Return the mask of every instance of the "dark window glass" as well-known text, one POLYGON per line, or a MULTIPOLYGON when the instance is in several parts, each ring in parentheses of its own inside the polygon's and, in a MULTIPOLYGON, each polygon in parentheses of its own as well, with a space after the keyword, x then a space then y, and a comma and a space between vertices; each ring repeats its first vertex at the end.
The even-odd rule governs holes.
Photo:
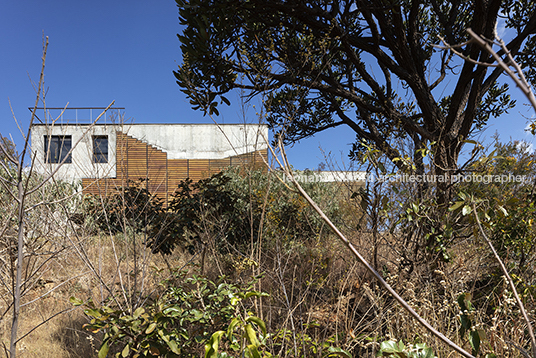
POLYGON ((96 163, 107 163, 108 161, 108 137, 106 136, 93 136, 93 162, 96 163))
POLYGON ((72 138, 68 135, 56 136, 44 136, 45 160, 48 163, 62 163, 65 158, 65 163, 71 163, 72 160, 70 152, 72 147, 72 138))

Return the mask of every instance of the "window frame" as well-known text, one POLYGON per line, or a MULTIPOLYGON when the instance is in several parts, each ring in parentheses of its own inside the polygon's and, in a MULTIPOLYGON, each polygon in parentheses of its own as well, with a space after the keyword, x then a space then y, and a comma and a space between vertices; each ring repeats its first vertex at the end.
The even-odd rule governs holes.
POLYGON ((92 162, 95 164, 105 164, 109 162, 109 140, 107 135, 92 135, 92 162), (106 144, 105 147, 102 145, 101 140, 105 140, 106 144), (99 141, 99 143, 96 142, 99 141))
POLYGON ((68 164, 72 163, 72 135, 44 135, 44 157, 45 163, 54 164, 58 164, 63 163, 68 164))

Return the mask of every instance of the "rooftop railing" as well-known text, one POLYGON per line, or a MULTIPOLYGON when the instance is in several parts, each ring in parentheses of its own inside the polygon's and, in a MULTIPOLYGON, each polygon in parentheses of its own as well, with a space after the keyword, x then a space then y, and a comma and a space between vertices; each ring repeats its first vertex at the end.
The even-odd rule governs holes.
MULTIPOLYGON (((37 107, 36 114, 36 119, 35 123, 46 124, 51 124, 54 120, 56 125, 65 124, 92 124, 107 107, 37 107)), ((125 107, 110 107, 101 117, 98 121, 98 124, 122 124, 124 120, 125 107)), ((28 107, 31 112, 34 107, 28 107)))

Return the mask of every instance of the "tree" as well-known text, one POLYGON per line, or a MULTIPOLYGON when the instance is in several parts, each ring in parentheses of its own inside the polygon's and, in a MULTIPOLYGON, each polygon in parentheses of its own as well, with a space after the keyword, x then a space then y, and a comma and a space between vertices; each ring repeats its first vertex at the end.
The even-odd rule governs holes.
POLYGON ((507 262, 516 262, 510 269, 516 274, 526 270, 526 265, 534 253, 536 245, 536 231, 533 222, 536 217, 536 208, 534 204, 535 190, 534 181, 536 173, 536 155, 525 142, 511 141, 507 143, 500 143, 496 137, 493 151, 488 155, 484 155, 472 165, 471 171, 481 176, 482 181, 465 183, 460 187, 460 193, 466 193, 482 200, 482 210, 487 210, 486 214, 495 224, 487 226, 490 230, 490 237, 500 257, 507 262), (517 177, 517 181, 503 182, 491 181, 493 177, 497 178, 506 173, 513 177, 517 177))
MULTIPOLYGON (((244 90, 247 99, 263 93, 269 125, 289 144, 330 128, 345 125, 356 133, 356 140, 350 154, 354 159, 367 146, 374 146, 386 155, 400 170, 421 174, 426 169, 420 152, 428 146, 432 147, 434 173, 449 178, 457 169, 457 162, 464 143, 474 131, 485 125, 491 117, 499 116, 515 105, 508 94, 508 85, 498 83, 503 68, 480 65, 454 57, 452 52, 433 47, 442 36, 449 44, 463 44, 460 51, 467 57, 489 65, 494 61, 490 54, 473 41, 468 41, 467 28, 486 38, 493 38, 499 21, 515 33, 506 47, 522 67, 530 83, 536 85, 534 54, 536 50, 536 2, 532 0, 449 1, 425 0, 304 1, 300 0, 276 1, 252 0, 177 0, 181 23, 184 27, 179 37, 184 61, 174 73, 181 90, 187 94, 193 107, 217 115, 218 97, 228 105, 225 94, 235 89, 244 90), (413 158, 405 158, 398 145, 400 139, 409 140, 413 158)), ((450 199, 449 183, 439 183, 438 202, 443 203, 450 199)))
POLYGON ((15 146, 13 142, 9 138, 5 137, 3 137, 0 133, 0 162, 5 165, 9 167, 11 163, 8 158, 15 155, 15 146), (8 154, 3 154, 6 153, 8 154))

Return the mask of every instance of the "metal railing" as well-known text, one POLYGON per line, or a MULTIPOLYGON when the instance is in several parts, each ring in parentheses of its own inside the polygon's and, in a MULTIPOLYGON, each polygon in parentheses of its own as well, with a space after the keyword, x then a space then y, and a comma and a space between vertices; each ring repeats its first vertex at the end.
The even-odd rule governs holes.
MULTIPOLYGON (((107 108, 105 107, 37 107, 36 114, 36 123, 49 124, 56 120, 55 124, 90 124, 107 108)), ((99 119, 98 124, 122 124, 124 120, 125 107, 110 107, 106 113, 99 119)), ((34 107, 28 107, 31 112, 34 107)))

